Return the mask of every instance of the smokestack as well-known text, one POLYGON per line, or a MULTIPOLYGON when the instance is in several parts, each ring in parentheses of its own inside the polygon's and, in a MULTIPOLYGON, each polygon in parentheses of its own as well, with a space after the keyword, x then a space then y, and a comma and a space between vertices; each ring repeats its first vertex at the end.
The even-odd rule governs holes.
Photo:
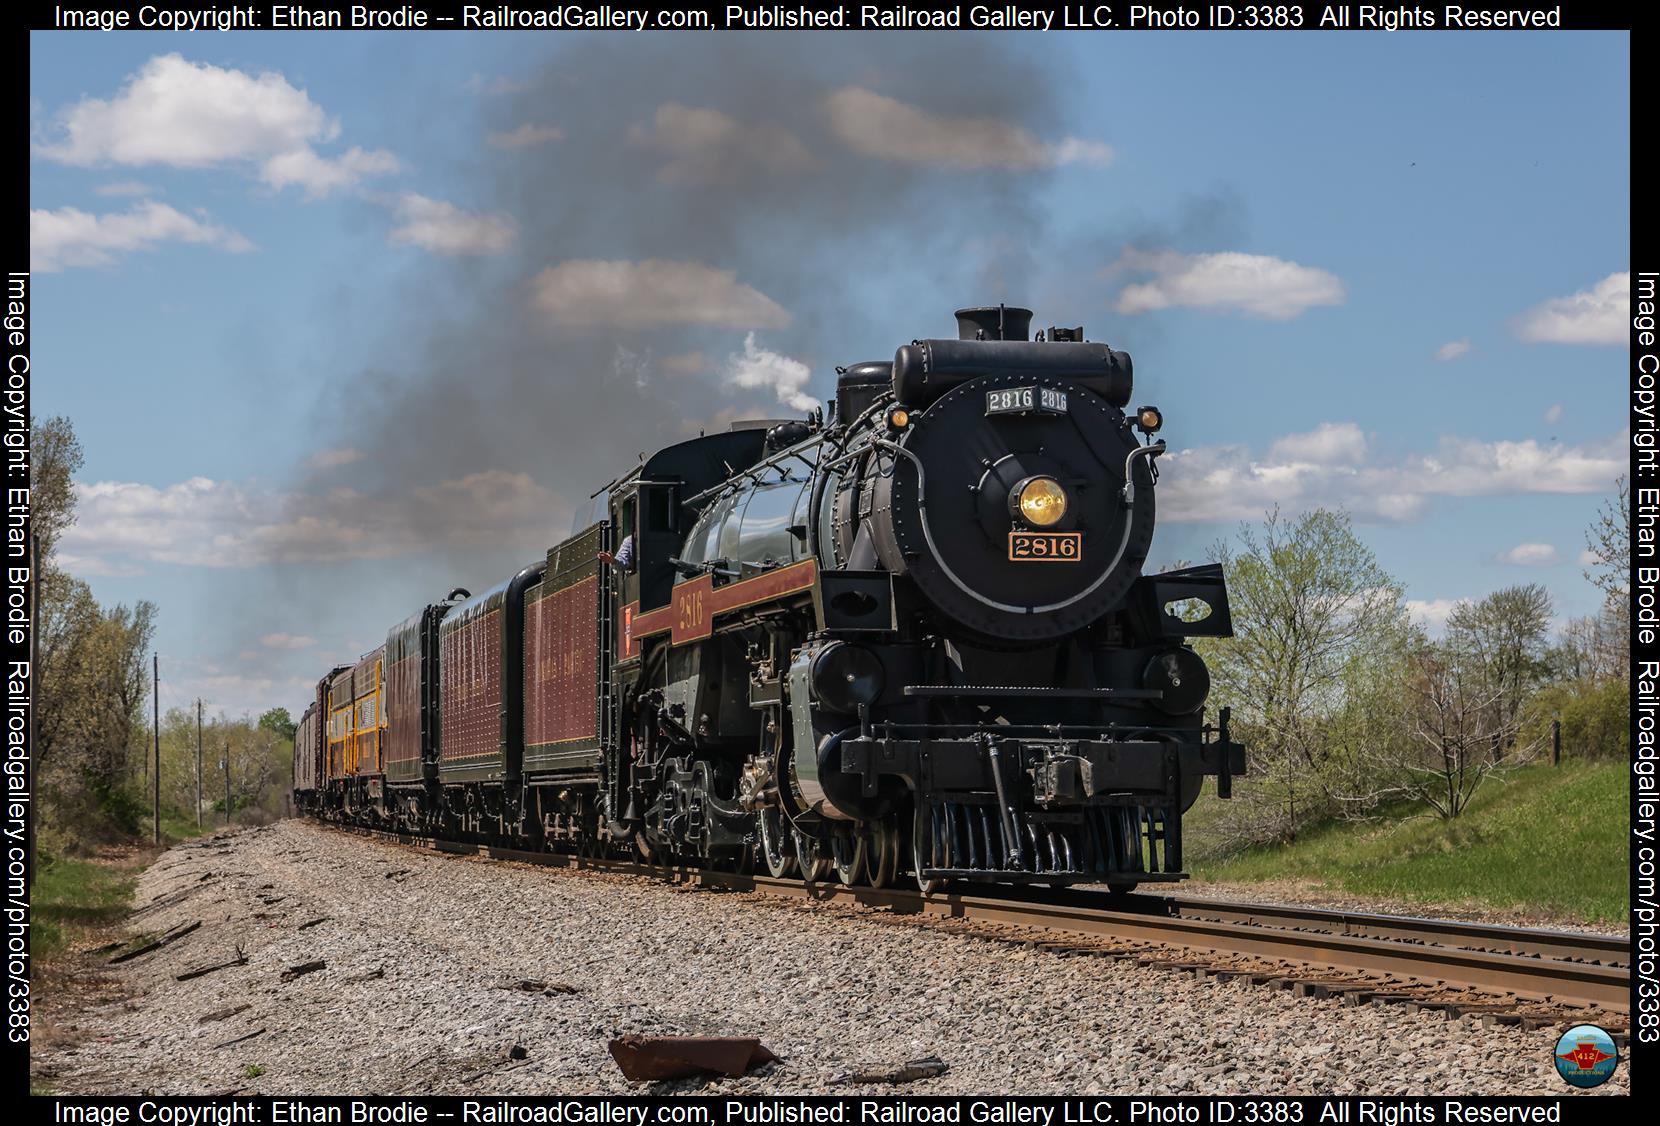
POLYGON ((956 310, 960 340, 998 340, 1029 341, 1029 331, 1033 312, 1028 309, 1001 305, 956 310))

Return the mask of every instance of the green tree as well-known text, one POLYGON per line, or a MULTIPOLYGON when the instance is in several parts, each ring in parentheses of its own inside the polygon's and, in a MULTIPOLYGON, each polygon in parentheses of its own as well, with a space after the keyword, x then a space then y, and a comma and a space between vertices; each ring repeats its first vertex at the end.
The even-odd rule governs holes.
POLYGON ((73 476, 84 464, 84 452, 69 420, 62 416, 55 416, 40 423, 31 418, 31 452, 30 481, 31 522, 42 560, 50 558, 61 535, 74 521, 73 476))
POLYGON ((1386 707, 1392 669, 1399 668, 1410 632, 1400 584, 1380 566, 1343 511, 1317 509, 1289 521, 1275 509, 1259 526, 1241 526, 1236 542, 1214 548, 1226 571, 1235 637, 1205 641, 1200 647, 1213 673, 1213 704, 1232 706, 1237 729, 1247 743, 1253 785, 1242 791, 1237 813, 1229 816, 1255 839, 1290 839, 1307 822, 1353 809, 1366 788, 1355 774, 1369 759, 1363 754, 1386 715, 1398 729, 1398 710, 1386 707))
POLYGON ((292 742, 298 728, 286 708, 274 707, 262 714, 258 722, 258 727, 271 731, 282 739, 292 742))
POLYGON ((1573 619, 1565 624, 1559 635, 1557 644, 1550 657, 1552 680, 1600 682, 1626 679, 1629 673, 1630 645, 1629 631, 1620 616, 1611 611, 1616 602, 1623 608, 1624 600, 1611 599, 1602 613, 1573 619))
MULTIPOLYGON (((249 716, 232 718, 222 715, 207 718, 202 730, 202 797, 209 822, 222 818, 225 806, 227 751, 232 812, 238 820, 248 820, 256 809, 261 817, 280 814, 291 777, 292 742, 265 722, 269 711, 257 721, 249 716)), ((195 709, 171 708, 162 718, 162 793, 164 805, 188 821, 194 821, 197 790, 197 725, 195 709)))
POLYGON ((68 419, 56 416, 34 425, 31 493, 37 549, 38 646, 35 762, 43 800, 33 806, 37 824, 62 827, 74 843, 110 830, 129 832, 136 827, 137 798, 128 792, 133 747, 143 743, 145 698, 150 684, 147 651, 154 636, 156 609, 152 603, 101 607, 87 583, 65 572, 57 563, 57 542, 74 520, 74 475, 83 463, 83 450, 68 419))
POLYGON ((1623 599, 1628 592, 1631 566, 1631 532, 1629 480, 1623 476, 1617 480, 1617 497, 1605 502, 1586 534, 1586 544, 1595 560, 1585 574, 1607 597, 1623 599))
POLYGON ((1551 671, 1550 626, 1552 599, 1542 584, 1526 584, 1498 590, 1477 602, 1461 602, 1447 618, 1446 647, 1459 653, 1459 675, 1470 682, 1466 696, 1470 699, 1480 698, 1492 714, 1484 723, 1495 759, 1515 742, 1520 713, 1534 690, 1548 679, 1551 671))

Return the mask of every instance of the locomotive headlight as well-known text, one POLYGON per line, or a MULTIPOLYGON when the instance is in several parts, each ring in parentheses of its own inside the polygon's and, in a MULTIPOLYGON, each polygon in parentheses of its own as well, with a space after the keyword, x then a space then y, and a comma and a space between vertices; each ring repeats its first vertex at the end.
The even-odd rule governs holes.
POLYGON ((1137 413, 1136 425, 1143 432, 1150 435, 1157 432, 1162 426, 1162 414, 1156 407, 1145 406, 1140 408, 1137 413))
POLYGON ((907 408, 896 405, 890 409, 887 415, 887 424, 891 430, 898 431, 906 429, 910 422, 910 415, 907 408))
POLYGON ((1068 499, 1064 490, 1053 477, 1039 476, 1028 479, 1018 487, 1016 505, 1020 516, 1034 526, 1045 527, 1054 525, 1064 517, 1068 506, 1068 499))

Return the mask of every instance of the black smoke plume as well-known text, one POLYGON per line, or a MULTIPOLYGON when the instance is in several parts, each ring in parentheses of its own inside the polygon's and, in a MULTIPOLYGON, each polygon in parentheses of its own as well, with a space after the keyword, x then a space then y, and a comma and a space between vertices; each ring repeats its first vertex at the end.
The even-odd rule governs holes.
MULTIPOLYGON (((573 510, 645 452, 739 417, 800 415, 768 386, 734 387, 728 357, 745 354, 745 341, 811 366, 807 392, 822 400, 833 394, 833 365, 886 356, 913 337, 952 334, 952 304, 921 306, 912 294, 940 290, 955 304, 1028 303, 1034 291, 1057 292, 1040 197, 1054 169, 1100 142, 1102 111, 1070 103, 1066 68, 1025 39, 968 36, 632 35, 564 39, 530 75, 511 75, 512 93, 480 96, 470 184, 450 198, 468 211, 510 216, 516 236, 505 255, 432 257, 404 286, 399 323, 353 329, 384 334, 386 363, 342 376, 319 412, 318 448, 353 448, 362 455, 350 465, 314 470, 298 491, 315 497, 348 482, 386 537, 407 537, 450 562, 453 577, 478 587, 567 534, 573 510), (582 262, 658 263, 624 280, 646 287, 620 312, 569 266, 547 286, 547 270, 582 262), (705 292, 709 309, 687 299, 685 277, 655 285, 666 263, 728 272, 737 290, 705 292)), ((1101 302, 1099 284, 1068 308, 1039 310, 1039 322, 1075 323, 1101 302)))

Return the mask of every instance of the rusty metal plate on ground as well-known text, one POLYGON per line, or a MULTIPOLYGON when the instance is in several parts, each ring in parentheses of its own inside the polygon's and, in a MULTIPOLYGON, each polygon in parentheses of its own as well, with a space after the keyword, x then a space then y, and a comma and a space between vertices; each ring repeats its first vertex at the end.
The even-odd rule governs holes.
POLYGON ((681 1036, 647 1036, 632 1034, 610 1040, 609 1050, 627 1079, 637 1081, 682 1078, 710 1072, 739 1078, 755 1067, 778 1058, 755 1038, 691 1037, 681 1036))

